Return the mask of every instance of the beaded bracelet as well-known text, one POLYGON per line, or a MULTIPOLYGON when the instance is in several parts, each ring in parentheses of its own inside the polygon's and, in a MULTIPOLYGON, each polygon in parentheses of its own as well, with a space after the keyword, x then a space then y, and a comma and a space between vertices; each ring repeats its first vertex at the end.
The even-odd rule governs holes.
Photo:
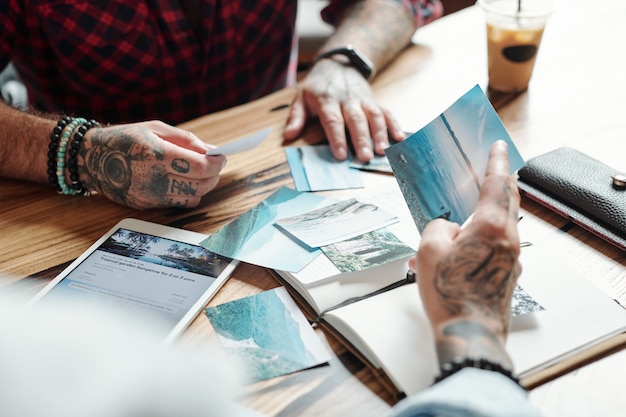
POLYGON ((57 168, 57 164, 56 160, 58 147, 61 135, 64 129, 73 119, 69 116, 65 116, 59 120, 52 133, 50 139, 48 154, 47 170, 48 176, 50 182, 57 192, 61 192, 62 190, 58 184, 58 180, 56 172, 57 168))
POLYGON ((77 194, 83 194, 88 197, 91 193, 83 187, 79 180, 77 157, 79 150, 81 144, 87 131, 92 128, 100 125, 98 122, 92 119, 81 125, 77 128, 70 143, 70 147, 67 152, 69 157, 66 165, 70 174, 70 179, 71 183, 70 185, 71 189, 75 190, 77 194))
POLYGON ((82 118, 74 118, 66 125, 61 134, 57 152, 56 170, 57 182, 58 186, 61 190, 60 193, 67 195, 75 195, 78 193, 72 188, 68 187, 65 178, 65 158, 67 146, 68 143, 73 131, 80 125, 86 123, 86 119, 82 118))
POLYGON ((451 362, 446 362, 440 365, 440 374, 435 378, 434 383, 437 383, 465 368, 471 367, 496 372, 502 374, 510 379, 523 389, 526 389, 521 383, 518 377, 513 374, 512 370, 498 363, 492 362, 483 358, 479 359, 471 358, 456 358, 451 362))

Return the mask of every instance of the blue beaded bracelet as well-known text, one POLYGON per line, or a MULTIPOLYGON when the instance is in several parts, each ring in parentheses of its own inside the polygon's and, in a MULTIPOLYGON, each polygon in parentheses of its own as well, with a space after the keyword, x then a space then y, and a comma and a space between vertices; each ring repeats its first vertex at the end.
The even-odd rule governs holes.
POLYGON ((65 178, 65 159, 68 142, 74 130, 79 126, 87 122, 85 118, 74 118, 64 128, 60 136, 57 153, 56 170, 57 183, 61 194, 70 195, 76 195, 77 191, 67 185, 65 178))

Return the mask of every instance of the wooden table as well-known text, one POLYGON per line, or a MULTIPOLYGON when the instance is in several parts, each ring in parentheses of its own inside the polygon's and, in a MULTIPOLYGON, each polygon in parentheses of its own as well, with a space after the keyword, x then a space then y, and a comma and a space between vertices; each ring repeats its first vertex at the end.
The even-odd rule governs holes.
MULTIPOLYGON (((2 291, 30 297, 121 218, 134 217, 209 234, 260 202, 278 187, 293 185, 282 147, 282 131, 295 90, 285 89, 255 102, 182 124, 210 143, 219 144, 272 126, 270 138, 254 151, 230 157, 218 188, 193 210, 174 209, 137 212, 99 197, 88 198, 59 196, 47 186, 0 179, 0 270, 13 276, 3 280, 2 291)), ((548 25, 528 92, 518 95, 488 94, 524 159, 567 144, 626 172, 624 149, 626 130, 623 101, 626 94, 621 41, 626 40, 626 1, 606 0, 597 5, 581 0, 557 0, 557 8, 548 25)), ((406 131, 415 131, 431 120, 474 85, 487 86, 484 18, 480 10, 472 6, 417 31, 414 42, 394 64, 379 74, 373 85, 380 102, 393 111, 406 131)), ((241 390, 241 402, 269 416, 311 416, 386 415, 395 400, 367 368, 330 336, 318 329, 317 333, 334 353, 330 365, 259 383, 241 390)), ((622 393, 626 371, 626 352, 620 351, 559 377, 532 390, 529 398, 548 416, 621 416, 626 406, 622 393)), ((530 220, 543 225, 559 243, 558 250, 563 257, 610 296, 626 305, 626 254, 531 202, 522 202, 530 220)), ((210 306, 279 286, 269 271, 250 265, 241 265, 210 306)), ((207 318, 201 314, 182 337, 180 343, 196 343, 214 336, 207 318)), ((296 146, 323 141, 321 129, 312 123, 296 146)))

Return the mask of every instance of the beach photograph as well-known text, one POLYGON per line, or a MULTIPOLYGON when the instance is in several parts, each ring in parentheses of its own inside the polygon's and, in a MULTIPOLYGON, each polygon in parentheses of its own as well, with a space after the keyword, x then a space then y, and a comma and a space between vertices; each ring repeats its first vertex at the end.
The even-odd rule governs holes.
POLYGON ((424 127, 403 141, 389 147, 385 151, 396 178, 419 231, 421 233, 428 222, 436 218, 443 218, 462 225, 469 217, 477 205, 481 182, 484 178, 490 149, 494 142, 501 139, 507 142, 512 173, 523 166, 524 162, 496 112, 480 87, 476 86, 470 90, 436 118, 424 127))
POLYGON ((242 383, 249 383, 265 380, 317 366, 328 362, 329 356, 323 345, 302 313, 283 286, 251 296, 235 300, 213 307, 206 308, 205 312, 216 332, 220 343, 226 352, 238 361, 243 372, 240 376, 242 383))

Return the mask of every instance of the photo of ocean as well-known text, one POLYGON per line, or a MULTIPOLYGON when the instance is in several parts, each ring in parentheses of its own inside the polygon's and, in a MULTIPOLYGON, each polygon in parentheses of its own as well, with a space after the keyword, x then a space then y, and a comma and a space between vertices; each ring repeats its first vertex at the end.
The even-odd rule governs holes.
POLYGON ((462 225, 469 217, 477 205, 481 182, 484 178, 490 149, 493 143, 500 139, 507 142, 512 173, 523 166, 524 162, 497 114, 486 96, 479 86, 475 86, 446 110, 424 127, 403 141, 390 146, 385 151, 396 178, 419 231, 421 233, 428 222, 436 218, 444 218, 462 225))
POLYGON ((330 356, 306 319, 284 287, 280 287, 251 296, 235 300, 213 307, 206 308, 205 312, 212 324, 224 349, 238 361, 243 372, 240 376, 242 383, 249 383, 264 380, 310 368, 328 362, 330 356))

